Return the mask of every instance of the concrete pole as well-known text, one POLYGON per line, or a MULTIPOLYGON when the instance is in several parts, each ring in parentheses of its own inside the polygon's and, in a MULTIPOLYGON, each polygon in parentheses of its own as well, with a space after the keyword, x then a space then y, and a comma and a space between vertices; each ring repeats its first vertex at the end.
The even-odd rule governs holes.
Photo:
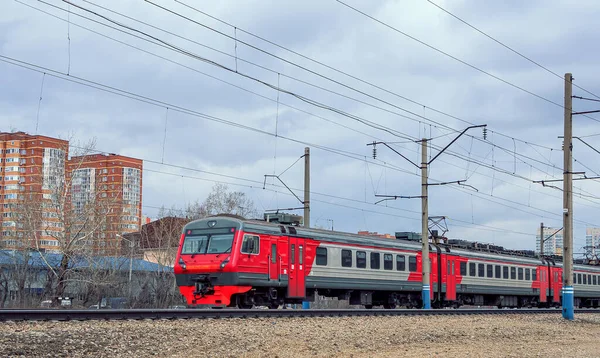
POLYGON ((562 302, 563 312, 563 318, 570 320, 574 320, 574 304, 573 273, 573 209, 572 186, 572 87, 572 73, 565 73, 565 80, 564 115, 564 149, 563 208, 563 222, 564 234, 563 257, 563 288, 562 292, 563 298, 562 302))
POLYGON ((306 146, 305 151, 305 161, 304 184, 304 227, 309 228, 310 226, 310 148, 306 146))
POLYGON ((429 253, 428 230, 428 175, 427 152, 427 139, 423 138, 421 142, 422 148, 422 158, 421 162, 422 180, 422 188, 421 192, 422 202, 422 278, 423 289, 422 291, 423 309, 431 309, 430 290, 430 266, 429 253))
MULTIPOLYGON (((310 225, 310 147, 305 147, 305 161, 304 184, 304 227, 309 229, 310 225)), ((302 301, 302 309, 310 309, 310 302, 306 301, 302 301)))

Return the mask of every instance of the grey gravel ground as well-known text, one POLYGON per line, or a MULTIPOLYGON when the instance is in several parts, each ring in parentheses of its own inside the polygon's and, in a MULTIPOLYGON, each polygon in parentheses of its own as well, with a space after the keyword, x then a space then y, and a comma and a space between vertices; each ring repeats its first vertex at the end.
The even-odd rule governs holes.
POLYGON ((171 357, 367 357, 541 357, 600 357, 600 314, 578 314, 574 322, 564 321, 559 314, 543 315, 392 317, 301 318, 266 319, 247 319, 147 321, 32 322, 28 323, 16 322, 0 323, 0 356, 5 357, 144 357, 148 356, 171 357))

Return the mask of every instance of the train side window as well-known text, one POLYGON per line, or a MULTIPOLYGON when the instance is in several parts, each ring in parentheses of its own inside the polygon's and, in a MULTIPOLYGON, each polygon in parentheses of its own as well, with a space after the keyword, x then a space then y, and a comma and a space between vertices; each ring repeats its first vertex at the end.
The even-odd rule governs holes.
POLYGON ((460 275, 462 276, 466 276, 467 274, 467 266, 466 262, 460 262, 460 275))
POLYGON ((508 266, 503 266, 503 279, 509 279, 509 271, 508 266))
POLYGON ((584 274, 583 277, 583 284, 587 284, 587 275, 584 274))
POLYGON ((370 255, 370 268, 373 269, 380 269, 380 253, 371 252, 370 255))
POLYGON ((415 256, 409 256, 409 271, 412 272, 416 272, 417 270, 417 260, 415 256))
POLYGON ((531 280, 531 272, 529 268, 525 269, 525 280, 529 280, 527 281, 531 280))
POLYGON ((536 269, 532 269, 532 280, 535 281, 537 280, 537 273, 536 269))
POLYGON ((583 281, 582 280, 582 276, 581 274, 577 274, 577 281, 580 285, 583 281))
POLYGON ((474 276, 472 277, 476 276, 476 264, 474 263, 469 263, 469 276, 474 276))
POLYGON ((483 264, 478 264, 478 276, 481 277, 485 277, 485 265, 483 264))
POLYGON ((352 267, 352 251, 350 250, 342 249, 341 254, 341 263, 342 267, 352 267))
POLYGON ((523 268, 518 268, 518 280, 523 280, 524 278, 523 272, 523 268))
POLYGON ((393 270, 393 255, 391 254, 384 254, 384 270, 393 270))
POLYGON ((495 267, 495 278, 501 278, 501 266, 497 265, 495 267))
POLYGON ((451 264, 451 269, 452 275, 455 275, 455 264, 453 260, 451 264))
POLYGON ((253 235, 244 235, 244 236, 241 248, 241 253, 248 254, 258 254, 259 252, 259 236, 253 235))
POLYGON ((493 278, 493 273, 494 275, 493 269, 493 265, 486 265, 487 275, 488 278, 493 278))
POLYGON ((597 278, 594 274, 594 276, 592 276, 593 281, 593 285, 597 285, 597 278))
POLYGON ((271 255, 271 261, 272 263, 276 263, 277 251, 277 244, 272 244, 271 255))
POLYGON ((356 254, 356 262, 357 268, 366 268, 366 252, 362 251, 357 251, 356 254))
POLYGON ((516 267, 512 267, 512 266, 510 267, 511 277, 509 277, 513 280, 516 280, 516 267))
POLYGON ((316 265, 326 266, 327 264, 327 248, 319 247, 316 250, 316 265))
POLYGON ((591 275, 588 275, 588 284, 592 284, 592 280, 591 275))
POLYGON ((304 264, 303 263, 303 245, 299 245, 299 260, 298 260, 300 265, 304 264))
POLYGON ((406 259, 404 255, 396 255, 396 267, 397 271, 405 271, 406 269, 406 259))
POLYGON ((577 278, 577 274, 575 273, 573 273, 573 283, 576 284, 578 283, 577 278))

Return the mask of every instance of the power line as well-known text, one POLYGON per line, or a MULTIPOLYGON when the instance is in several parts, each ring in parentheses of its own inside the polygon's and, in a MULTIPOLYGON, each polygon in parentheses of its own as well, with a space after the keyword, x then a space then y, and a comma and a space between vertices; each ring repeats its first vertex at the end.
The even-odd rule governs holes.
MULTIPOLYGON (((480 68, 446 52, 398 29, 344 2, 340 0, 335 0, 339 3, 368 18, 384 26, 429 48, 454 60, 477 71, 508 85, 532 96, 564 109, 563 105, 537 94, 522 87, 512 83, 502 78, 480 68)), ((586 117, 600 123, 600 120, 589 116, 586 117)))
MULTIPOLYGON (((131 47, 135 48, 144 52, 158 57, 166 60, 180 65, 186 68, 190 69, 218 80, 251 93, 256 93, 245 89, 235 85, 229 83, 213 76, 204 73, 184 65, 182 65, 169 59, 163 57, 141 49, 137 47, 131 45, 118 40, 116 40, 110 37, 96 32, 92 30, 89 30, 100 35, 108 38, 131 47)), ((115 28, 88 18, 79 14, 76 14, 79 16, 108 27, 115 29, 122 32, 122 30, 115 28)), ((356 131, 356 130, 329 120, 319 116, 315 116, 322 119, 327 121, 351 130, 356 131)), ((533 160, 539 163, 546 165, 546 164, 540 161, 530 157, 520 154, 518 156, 522 156, 528 159, 533 160)), ((48 13, 42 10, 32 7, 33 8, 55 17, 64 21, 64 19, 48 13)), ((139 37, 139 36, 131 34, 127 32, 123 33, 139 38, 143 40, 148 41, 147 39, 139 37)), ((168 44, 169 45, 168 49, 172 50, 176 48, 179 53, 181 50, 172 45, 168 44)), ((57 8, 64 11, 64 9, 59 8, 55 6, 40 0, 43 3, 57 8)), ((496 145, 492 143, 492 145, 498 147, 504 151, 508 152, 507 149, 496 145)), ((465 158, 455 153, 454 156, 460 159, 464 159, 465 158)), ((352 115, 345 113, 339 113, 341 114, 353 118, 352 115)), ((404 116, 395 112, 391 112, 404 117, 413 120, 412 118, 404 116)), ((165 47, 166 46, 150 41, 151 43, 156 44, 160 46, 165 47)), ((336 109, 332 109, 327 106, 325 108, 330 110, 337 111, 336 109)), ((265 84, 265 83, 260 80, 254 79, 255 80, 265 84)), ((264 98, 271 100, 270 98, 259 95, 264 98)), ((114 23, 118 24, 116 21, 110 20, 114 23)), ((266 84, 267 85, 273 88, 273 86, 269 84, 266 84)), ((535 145, 528 142, 524 142, 528 144, 535 145)), ((220 65, 218 66, 224 68, 225 66, 220 65)), ((374 106, 377 108, 384 109, 380 107, 374 106)), ((321 104, 315 104, 315 105, 319 106, 321 104)), ((25 5, 31 7, 30 5, 24 4, 25 5)), ((143 33, 138 30, 133 30, 143 33)), ((314 104, 314 103, 307 101, 309 103, 314 104)), ((361 121, 361 118, 356 120, 361 121)), ((14 0, 20 3, 20 1, 14 0)), ((126 26, 125 26, 127 28, 131 28, 126 26)), ((388 128, 383 126, 382 126, 384 128, 388 128)), ((386 129, 378 128, 384 130, 386 129)), ((92 3, 87 1, 85 2, 92 3)), ((124 16, 128 17, 125 15, 121 15, 124 16)), ((86 29, 88 28, 82 27, 86 29)), ((165 41, 159 40, 163 42, 165 41)), ((513 137, 513 141, 515 140, 513 137)), ((232 71, 231 69, 228 70, 232 71)), ((555 166, 552 167, 556 168, 555 166)), ((288 106, 294 108, 294 107, 288 106)), ((369 123, 366 124, 369 125, 369 123)), ((111 11, 113 10, 108 10, 111 11)), ((516 151, 515 154, 516 156, 516 151)))
MULTIPOLYGON (((507 45, 476 27, 444 8, 430 0, 427 0, 428 2, 459 21, 483 35, 507 49, 530 62, 543 69, 549 73, 559 78, 564 82, 564 76, 557 73, 544 66, 507 45)), ((593 93, 578 85, 574 84, 574 86, 582 90, 587 93, 599 98, 599 96, 593 93)), ((576 98, 584 99, 580 97, 576 97, 576 98)))
MULTIPOLYGON (((212 64, 214 64, 223 69, 227 69, 228 71, 237 73, 245 77, 256 81, 276 90, 281 91, 296 97, 308 103, 324 109, 326 109, 358 121, 378 129, 383 130, 391 134, 398 135, 397 133, 403 133, 391 129, 388 127, 376 125, 374 123, 323 104, 280 88, 269 84, 261 80, 248 76, 229 68, 228 67, 210 60, 205 59, 190 53, 155 37, 147 34, 139 30, 134 29, 132 30, 146 35, 167 45, 171 50, 175 49, 177 51, 212 64)), ((317 86, 319 88, 362 103, 367 105, 374 106, 370 104, 326 89, 317 86)), ((373 107, 416 121, 415 119, 388 110, 377 106, 373 107)), ((121 24, 102 15, 97 15, 121 26, 131 29, 131 27, 121 24)), ((545 163, 520 153, 518 155, 545 165, 545 163)), ((491 145, 499 148, 506 152, 510 151, 503 147, 491 143, 491 145)), ((428 119, 413 112, 407 111, 415 116, 418 116, 426 120, 428 119)), ((528 142, 523 142, 532 146, 536 144, 528 142)), ((79 7, 84 10, 96 14, 95 12, 79 7)), ((313 84, 303 81, 302 82, 312 85, 313 84)), ((386 103, 393 106, 393 104, 383 101, 386 103)), ((457 157, 462 159, 464 158, 458 155, 457 157)), ((395 107, 405 111, 405 110, 396 106, 395 107)), ((452 130, 452 128, 442 125, 452 130)), ((512 138, 514 142, 516 138, 512 138)), ((92 3, 87 1, 85 2, 92 3)))
MULTIPOLYGON (((263 37, 255 34, 207 13, 199 9, 178 0, 173 0, 176 2, 190 9, 238 30, 239 31, 293 54, 331 70, 363 83, 399 98, 428 109, 434 112, 462 122, 467 124, 474 125, 474 123, 459 117, 452 115, 409 98, 377 85, 346 72, 302 54, 298 52, 263 37)), ((549 147, 533 143, 510 136, 496 131, 489 131, 498 135, 524 143, 534 145, 546 149, 553 149, 549 147)), ((456 132, 458 130, 445 126, 446 127, 456 132)), ((422 118, 429 120, 423 116, 422 118)), ((90 1, 84 0, 82 0, 88 2, 90 1)))

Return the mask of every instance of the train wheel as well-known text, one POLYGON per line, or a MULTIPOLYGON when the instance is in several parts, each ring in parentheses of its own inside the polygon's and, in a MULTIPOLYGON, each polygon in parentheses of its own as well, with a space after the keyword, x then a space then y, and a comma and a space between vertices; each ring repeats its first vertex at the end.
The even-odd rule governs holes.
POLYGON ((273 303, 272 303, 268 305, 268 308, 271 309, 277 309, 279 308, 279 304, 273 303))
POLYGON ((394 309, 398 306, 394 303, 388 303, 390 304, 385 304, 383 305, 384 309, 394 309))
POLYGON ((237 304, 238 308, 241 309, 252 309, 253 307, 253 305, 252 304, 248 304, 242 303, 241 302, 237 304))
POLYGON ((372 309, 373 307, 373 305, 365 305, 365 307, 364 305, 365 309, 372 309))

